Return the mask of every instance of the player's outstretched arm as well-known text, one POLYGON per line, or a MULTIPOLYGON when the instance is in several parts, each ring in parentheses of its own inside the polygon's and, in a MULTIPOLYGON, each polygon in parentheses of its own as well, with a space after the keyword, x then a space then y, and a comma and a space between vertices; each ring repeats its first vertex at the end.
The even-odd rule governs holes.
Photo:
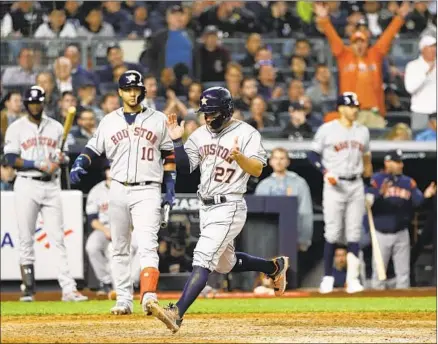
POLYGON ((238 137, 236 137, 234 141, 233 147, 230 153, 230 158, 235 161, 236 161, 239 166, 247 173, 258 178, 261 174, 263 169, 263 164, 260 160, 253 158, 249 158, 244 155, 240 150, 238 144, 238 137))

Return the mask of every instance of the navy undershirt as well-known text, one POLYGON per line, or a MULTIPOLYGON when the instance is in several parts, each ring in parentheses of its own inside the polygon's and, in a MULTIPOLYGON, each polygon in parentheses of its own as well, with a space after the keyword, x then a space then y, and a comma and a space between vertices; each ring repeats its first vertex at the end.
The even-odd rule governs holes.
POLYGON ((124 112, 124 116, 126 121, 128 124, 128 125, 132 125, 135 121, 136 117, 138 113, 137 112, 133 113, 128 112, 124 112))

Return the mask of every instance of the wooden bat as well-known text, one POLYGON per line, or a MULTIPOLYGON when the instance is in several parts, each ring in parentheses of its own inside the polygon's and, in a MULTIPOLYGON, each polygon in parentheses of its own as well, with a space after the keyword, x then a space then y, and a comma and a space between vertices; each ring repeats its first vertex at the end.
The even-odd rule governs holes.
POLYGON ((67 139, 67 137, 72 127, 75 115, 76 115, 76 109, 74 106, 70 106, 67 111, 67 115, 65 119, 63 131, 61 147, 60 148, 62 153, 67 139))
MULTIPOLYGON (((70 106, 67 111, 67 115, 65 119, 64 124, 62 139, 60 150, 63 152, 67 137, 72 127, 76 113, 76 109, 74 106, 70 106)), ((65 172, 66 182, 67 189, 71 189, 71 186, 69 172, 69 168, 67 164, 64 169, 65 172)))
POLYGON ((373 254, 375 260, 377 272, 378 280, 382 281, 387 279, 386 273, 386 269, 383 260, 382 255, 377 238, 376 234, 376 230, 373 218, 371 207, 367 202, 366 206, 369 224, 371 239, 373 254))

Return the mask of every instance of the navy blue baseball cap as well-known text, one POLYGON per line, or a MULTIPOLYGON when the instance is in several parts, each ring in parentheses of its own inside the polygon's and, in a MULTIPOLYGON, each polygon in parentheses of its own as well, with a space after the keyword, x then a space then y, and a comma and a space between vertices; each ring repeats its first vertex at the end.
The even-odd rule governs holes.
POLYGON ((338 96, 337 101, 337 106, 344 106, 359 107, 359 102, 356 93, 352 92, 345 92, 338 96))
POLYGON ((393 150, 386 153, 384 159, 386 161, 392 161, 399 162, 403 161, 403 152, 399 149, 395 150, 393 150))

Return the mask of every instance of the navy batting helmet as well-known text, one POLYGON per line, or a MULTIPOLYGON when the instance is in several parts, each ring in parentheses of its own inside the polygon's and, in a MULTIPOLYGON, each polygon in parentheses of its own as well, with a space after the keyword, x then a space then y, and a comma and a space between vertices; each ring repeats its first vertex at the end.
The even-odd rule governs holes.
POLYGON ((23 102, 25 107, 29 114, 33 115, 34 116, 39 117, 41 116, 43 111, 43 107, 41 107, 41 110, 37 113, 33 113, 29 110, 28 105, 31 104, 43 104, 45 100, 45 93, 44 89, 39 86, 32 86, 24 92, 23 102))
POLYGON ((141 89, 141 93, 137 100, 137 104, 141 103, 145 97, 146 93, 146 91, 141 73, 135 70, 128 70, 121 75, 119 79, 118 86, 121 89, 125 89, 134 87, 137 88, 141 89))
POLYGON ((345 92, 340 95, 339 96, 337 100, 337 106, 342 106, 359 107, 359 102, 356 93, 352 92, 345 92))
POLYGON ((209 127, 214 131, 220 130, 223 126, 226 123, 230 120, 233 114, 234 105, 232 97, 230 93, 226 88, 222 87, 212 87, 202 92, 200 99, 200 107, 198 111, 200 113, 204 113, 205 116, 214 115, 214 119, 209 123, 209 127))

